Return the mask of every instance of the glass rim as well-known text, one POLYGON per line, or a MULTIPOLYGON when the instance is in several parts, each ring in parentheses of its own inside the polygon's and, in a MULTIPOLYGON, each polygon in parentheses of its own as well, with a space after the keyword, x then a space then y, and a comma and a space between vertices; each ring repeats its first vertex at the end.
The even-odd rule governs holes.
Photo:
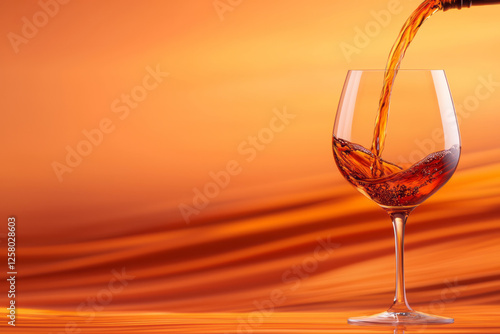
MULTIPOLYGON (((348 72, 379 72, 392 71, 396 71, 395 69, 349 69, 348 72)), ((445 72, 445 70, 443 69, 398 69, 397 71, 406 72, 414 72, 421 71, 419 72, 430 71, 438 71, 445 72)))

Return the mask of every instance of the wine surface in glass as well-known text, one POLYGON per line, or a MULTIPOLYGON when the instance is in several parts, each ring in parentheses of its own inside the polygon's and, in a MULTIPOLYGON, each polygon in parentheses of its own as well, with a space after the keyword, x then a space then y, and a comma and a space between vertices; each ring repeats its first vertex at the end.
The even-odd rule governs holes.
POLYGON ((433 194, 451 178, 458 164, 460 151, 456 145, 448 149, 432 153, 428 155, 408 168, 404 169, 396 164, 378 158, 369 150, 357 144, 334 137, 332 146, 336 163, 343 176, 362 193, 386 209, 395 209, 403 207, 411 208, 417 206, 433 194), (383 174, 379 177, 373 177, 371 169, 375 160, 379 160, 378 167, 383 174))

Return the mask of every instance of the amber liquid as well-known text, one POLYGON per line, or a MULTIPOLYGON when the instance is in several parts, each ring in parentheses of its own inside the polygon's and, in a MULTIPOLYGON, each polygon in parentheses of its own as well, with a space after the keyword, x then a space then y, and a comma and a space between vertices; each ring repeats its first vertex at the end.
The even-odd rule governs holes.
MULTIPOLYGON (((386 131, 389 113, 389 105, 392 88, 399 68, 406 51, 418 30, 425 20, 437 11, 443 9, 442 5, 440 0, 426 0, 417 8, 407 20, 400 32, 398 37, 391 50, 385 72, 383 86, 379 102, 379 109, 376 121, 371 151, 376 157, 380 158, 383 150, 386 136, 386 131)), ((383 176, 383 169, 380 165, 380 159, 375 159, 371 167, 373 177, 378 177, 383 176)))
POLYGON ((433 194, 451 178, 458 164, 460 152, 458 147, 454 146, 449 149, 432 153, 406 169, 377 157, 369 150, 357 144, 333 137, 333 150, 336 163, 343 176, 362 193, 386 209, 411 208, 417 206, 433 194), (379 167, 383 175, 379 177, 373 177, 371 168, 375 160, 379 160, 379 167))
POLYGON ((454 146, 448 149, 432 153, 408 168, 404 168, 381 158, 384 147, 389 113, 389 105, 392 89, 399 67, 408 47, 425 20, 437 11, 444 9, 440 0, 425 0, 412 14, 405 23, 396 41, 391 50, 384 75, 383 88, 381 93, 371 149, 369 150, 357 144, 333 137, 333 150, 336 163, 343 176, 362 193, 386 209, 414 208, 433 194, 451 178, 457 166, 461 148, 454 146))

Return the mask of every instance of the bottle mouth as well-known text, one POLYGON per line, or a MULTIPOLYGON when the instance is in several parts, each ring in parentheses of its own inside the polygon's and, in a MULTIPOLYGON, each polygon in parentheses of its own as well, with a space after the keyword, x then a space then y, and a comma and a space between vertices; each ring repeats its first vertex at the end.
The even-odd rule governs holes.
POLYGON ((472 0, 442 0, 441 2, 443 10, 444 11, 455 8, 455 9, 459 9, 459 10, 465 7, 466 8, 470 8, 472 4, 472 0))

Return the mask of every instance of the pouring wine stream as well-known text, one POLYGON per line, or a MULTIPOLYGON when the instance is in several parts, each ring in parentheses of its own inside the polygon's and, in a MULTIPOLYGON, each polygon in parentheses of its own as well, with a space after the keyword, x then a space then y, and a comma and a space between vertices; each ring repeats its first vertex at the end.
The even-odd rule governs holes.
MULTIPOLYGON (((442 118, 444 110, 452 110, 452 122, 438 124, 446 133, 442 150, 426 152, 428 155, 419 161, 415 161, 411 167, 404 169, 395 162, 381 159, 386 140, 391 94, 401 63, 408 48, 422 24, 437 11, 455 8, 459 9, 476 5, 500 4, 500 0, 425 0, 409 17, 402 28, 397 39, 390 52, 386 68, 384 72, 383 87, 379 99, 378 111, 370 150, 354 142, 352 115, 355 108, 355 100, 363 98, 358 89, 364 80, 362 76, 369 75, 358 71, 349 71, 339 107, 334 129, 333 148, 335 161, 342 175, 363 194, 381 206, 391 217, 394 229, 396 260, 396 290, 393 305, 386 311, 372 316, 349 318, 348 322, 352 324, 439 324, 452 323, 454 319, 431 315, 415 311, 410 307, 406 299, 404 272, 404 233, 406 221, 410 212, 433 194, 449 180, 457 167, 460 154, 460 137, 452 100, 444 71, 420 71, 430 73, 433 79, 428 83, 442 92, 446 91, 448 95, 437 96, 440 100, 438 108, 442 118)), ((398 130, 400 135, 411 136, 402 132, 397 126, 393 126, 392 130, 398 130)))

